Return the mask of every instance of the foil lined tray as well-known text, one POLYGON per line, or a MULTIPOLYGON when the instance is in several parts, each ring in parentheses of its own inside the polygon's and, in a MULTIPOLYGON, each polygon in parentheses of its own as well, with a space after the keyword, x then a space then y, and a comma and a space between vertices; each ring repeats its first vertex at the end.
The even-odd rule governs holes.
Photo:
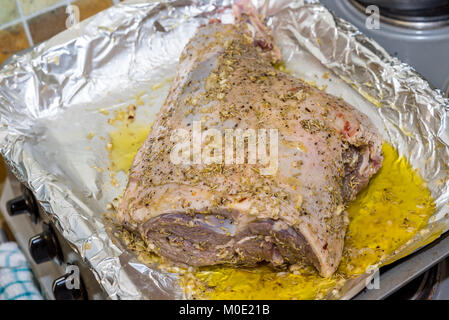
MULTIPOLYGON (((107 170, 96 170, 108 166, 108 156, 103 139, 86 139, 89 133, 104 137, 113 129, 99 109, 117 110, 135 102, 137 96, 145 103, 137 108, 136 121, 151 123, 166 97, 170 78, 175 75, 177 62, 183 48, 199 26, 214 18, 220 18, 224 23, 233 22, 229 0, 204 1, 180 0, 167 3, 153 3, 138 1, 121 3, 67 30, 23 55, 14 57, 0 71, 0 151, 12 172, 33 191, 44 209, 51 215, 62 234, 88 263, 107 294, 113 299, 170 299, 189 298, 179 286, 177 275, 140 263, 133 254, 109 237, 103 216, 108 204, 124 190, 127 177, 123 174, 117 176, 119 188, 112 187, 107 170)), ((413 251, 430 241, 434 235, 449 229, 449 166, 449 102, 409 66, 392 57, 376 43, 359 32, 350 24, 336 17, 316 1, 275 1, 254 1, 272 29, 288 69, 298 76, 319 82, 314 76, 330 70, 333 81, 325 91, 342 97, 370 117, 383 134, 384 138, 396 147, 420 173, 427 182, 436 203, 436 211, 427 228, 398 251, 390 259, 396 259, 413 251)), ((370 273, 348 282, 340 291, 331 293, 328 298, 348 299, 362 289, 370 273)))

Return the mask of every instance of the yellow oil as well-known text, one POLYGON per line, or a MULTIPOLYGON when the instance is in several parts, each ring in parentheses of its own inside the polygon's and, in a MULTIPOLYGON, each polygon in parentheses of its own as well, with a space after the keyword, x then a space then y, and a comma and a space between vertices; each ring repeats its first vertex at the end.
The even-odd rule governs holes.
MULTIPOLYGON (((342 261, 336 274, 330 278, 322 278, 314 269, 309 268, 286 272, 280 272, 265 266, 254 268, 236 268, 219 266, 202 268, 192 273, 186 273, 180 279, 180 285, 195 298, 200 299, 322 299, 333 289, 342 284, 345 280, 364 273, 368 267, 382 262, 397 249, 415 236, 427 223, 435 208, 430 192, 417 171, 413 169, 404 157, 400 157, 395 149, 390 144, 383 144, 384 159, 382 167, 368 185, 347 208, 350 221, 345 240, 345 247, 342 261)), ((129 171, 133 157, 149 132, 151 126, 132 123, 123 125, 109 135, 113 146, 110 154, 113 171, 129 171)))
POLYGON ((151 124, 143 124, 136 122, 124 122, 115 130, 109 133, 110 139, 110 148, 109 152, 110 160, 110 170, 113 172, 123 171, 127 173, 132 164, 135 155, 147 136, 151 128, 151 124))
POLYGON ((356 275, 364 273, 368 266, 384 260, 394 251, 413 237, 423 228, 427 225, 430 217, 435 211, 435 205, 428 188, 418 173, 410 165, 404 157, 399 157, 397 151, 390 145, 384 143, 383 148, 384 159, 382 167, 366 189, 362 191, 348 208, 350 222, 345 241, 345 253, 339 271, 347 275, 356 275))

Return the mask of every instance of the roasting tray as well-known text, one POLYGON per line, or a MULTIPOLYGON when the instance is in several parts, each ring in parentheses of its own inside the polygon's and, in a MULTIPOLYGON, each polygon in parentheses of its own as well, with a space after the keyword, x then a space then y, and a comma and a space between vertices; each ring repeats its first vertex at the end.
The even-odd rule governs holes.
MULTIPOLYGON (((102 12, 65 31, 23 55, 13 57, 0 71, 0 151, 11 171, 34 192, 41 205, 53 218, 59 230, 88 263, 107 294, 113 299, 177 299, 190 297, 179 288, 177 275, 143 264, 108 235, 103 216, 109 203, 123 191, 127 178, 125 174, 116 176, 118 187, 111 186, 108 170, 108 154, 105 146, 111 127, 101 109, 112 112, 140 100, 144 104, 137 109, 136 122, 149 123, 153 120, 167 93, 170 79, 174 76, 180 53, 199 25, 219 16, 223 22, 233 21, 230 11, 219 9, 230 5, 231 1, 199 1, 179 0, 164 4, 139 1, 121 3, 102 12), (86 138, 93 131, 95 139, 86 138)), ((436 203, 436 210, 426 229, 392 256, 392 260, 408 254, 433 240, 448 229, 449 195, 448 167, 449 159, 448 101, 409 66, 392 57, 376 43, 359 32, 350 24, 336 17, 316 1, 279 1, 254 2, 268 19, 287 66, 295 75, 322 85, 320 76, 329 70, 332 81, 325 91, 342 97, 368 115, 383 134, 384 139, 394 145, 420 173, 427 182, 436 203)), ((349 299, 363 289, 372 273, 346 283, 342 289, 327 298, 349 299)))

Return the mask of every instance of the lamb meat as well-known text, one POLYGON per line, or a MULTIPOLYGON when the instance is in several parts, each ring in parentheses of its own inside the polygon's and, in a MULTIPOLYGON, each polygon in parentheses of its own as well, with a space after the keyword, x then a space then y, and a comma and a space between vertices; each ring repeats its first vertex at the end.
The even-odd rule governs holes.
MULTIPOLYGON (((148 245, 148 249, 177 263, 193 266, 218 265, 255 266, 263 262, 280 268, 294 264, 315 266, 322 276, 329 277, 335 272, 341 259, 345 233, 348 221, 345 207, 369 181, 382 164, 381 136, 368 118, 349 104, 275 68, 272 64, 280 57, 271 36, 254 15, 241 14, 235 24, 223 24, 218 21, 202 26, 187 45, 180 59, 178 71, 165 102, 146 140, 135 157, 129 176, 129 181, 118 208, 118 219, 122 224, 139 233, 148 245), (174 164, 170 155, 177 144, 171 135, 180 128, 193 135, 195 121, 201 124, 202 130, 213 129, 220 130, 277 129, 278 163, 274 174, 262 174, 267 163, 224 164, 186 162, 174 164)), ((209 142, 205 140, 199 144, 204 148, 209 142)))

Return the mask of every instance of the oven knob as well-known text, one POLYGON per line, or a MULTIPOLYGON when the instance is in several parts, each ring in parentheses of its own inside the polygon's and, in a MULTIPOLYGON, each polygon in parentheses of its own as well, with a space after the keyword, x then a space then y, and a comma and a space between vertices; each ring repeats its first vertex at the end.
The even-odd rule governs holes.
POLYGON ((36 223, 38 219, 39 214, 37 205, 33 195, 30 190, 26 188, 22 188, 23 192, 22 195, 7 202, 7 210, 10 216, 14 216, 22 214, 28 214, 31 218, 34 223, 36 223))
POLYGON ((52 260, 56 258, 61 259, 60 249, 53 231, 48 224, 44 224, 44 230, 42 233, 30 238, 29 243, 29 250, 32 257, 36 264, 38 264, 52 260))
POLYGON ((74 287, 74 286, 70 278, 73 275, 69 274, 65 274, 65 275, 57 279, 53 283, 53 292, 55 300, 84 300, 86 295, 84 289, 83 284, 79 280, 78 287, 74 287))

